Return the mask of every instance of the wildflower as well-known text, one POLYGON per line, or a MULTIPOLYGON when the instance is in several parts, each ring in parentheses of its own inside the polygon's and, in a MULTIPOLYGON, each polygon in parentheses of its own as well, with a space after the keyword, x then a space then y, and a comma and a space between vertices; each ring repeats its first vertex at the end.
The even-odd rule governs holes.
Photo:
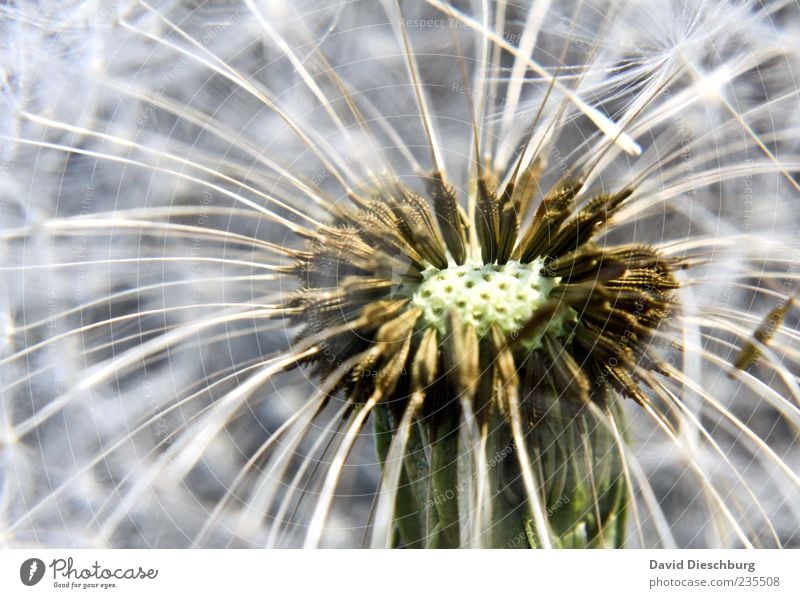
POLYGON ((223 3, 144 2, 70 3, 42 10, 23 2, 3 10, 5 74, 3 238, 2 452, 4 456, 0 538, 10 545, 355 545, 425 547, 791 546, 797 542, 797 312, 797 226, 796 91, 790 87, 797 54, 790 42, 798 18, 785 7, 716 2, 678 7, 603 2, 569 5, 485 3, 477 13, 439 0, 331 5, 247 1, 223 3))

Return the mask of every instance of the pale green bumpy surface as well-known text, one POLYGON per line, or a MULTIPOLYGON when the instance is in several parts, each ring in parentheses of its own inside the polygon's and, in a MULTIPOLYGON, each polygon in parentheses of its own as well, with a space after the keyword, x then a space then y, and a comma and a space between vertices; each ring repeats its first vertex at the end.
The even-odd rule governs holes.
POLYGON ((423 272, 424 279, 412 296, 412 304, 421 310, 425 321, 443 334, 445 330, 447 313, 452 309, 458 314, 462 323, 472 325, 479 336, 483 336, 492 324, 496 324, 505 334, 512 334, 519 329, 548 298, 551 290, 561 279, 542 277, 539 273, 542 267, 542 260, 538 259, 530 263, 509 262, 503 265, 471 263, 440 270, 430 267, 423 272))

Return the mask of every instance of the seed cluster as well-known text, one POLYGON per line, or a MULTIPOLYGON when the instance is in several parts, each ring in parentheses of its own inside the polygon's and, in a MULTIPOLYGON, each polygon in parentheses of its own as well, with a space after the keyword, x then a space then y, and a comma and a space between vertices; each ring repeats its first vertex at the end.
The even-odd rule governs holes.
POLYGON ((547 300, 551 290, 560 279, 540 276, 543 261, 539 259, 527 264, 511 261, 503 265, 491 264, 468 264, 450 267, 443 270, 429 268, 423 271, 424 280, 413 295, 411 305, 422 310, 422 318, 425 323, 436 328, 439 333, 444 334, 446 327, 446 315, 453 310, 463 325, 473 327, 479 337, 485 336, 491 326, 496 325, 505 334, 512 334, 519 330, 547 300))

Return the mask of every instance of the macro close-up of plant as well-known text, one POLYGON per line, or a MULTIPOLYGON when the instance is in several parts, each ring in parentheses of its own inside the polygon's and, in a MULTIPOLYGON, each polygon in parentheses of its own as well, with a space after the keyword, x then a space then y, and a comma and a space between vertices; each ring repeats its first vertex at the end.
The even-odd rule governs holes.
POLYGON ((0 236, 0 546, 55 548, 301 547, 446 548, 800 548, 800 37, 800 7, 791 1, 461 0, 171 0, 32 2, 21 0, 0 5, 0 236))

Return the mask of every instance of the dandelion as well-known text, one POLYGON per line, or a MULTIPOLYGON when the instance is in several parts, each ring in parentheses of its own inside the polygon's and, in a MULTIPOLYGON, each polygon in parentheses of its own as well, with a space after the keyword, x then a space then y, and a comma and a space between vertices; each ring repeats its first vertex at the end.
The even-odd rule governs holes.
POLYGON ((75 546, 641 547, 772 547, 797 545, 800 530, 798 460, 798 199, 796 35, 800 14, 784 3, 545 3, 353 2, 67 2, 49 8, 21 2, 3 8, 2 223, 3 246, 0 537, 5 545, 75 546))

